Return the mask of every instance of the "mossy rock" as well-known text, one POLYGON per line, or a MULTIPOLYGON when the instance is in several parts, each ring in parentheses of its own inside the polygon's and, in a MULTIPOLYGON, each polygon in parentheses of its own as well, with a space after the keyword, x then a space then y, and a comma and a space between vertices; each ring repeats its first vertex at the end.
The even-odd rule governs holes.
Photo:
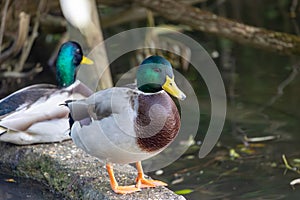
MULTIPOLYGON (((24 146, 18 146, 6 143, 0 143, 0 167, 3 173, 30 178, 41 182, 47 185, 67 198, 74 199, 102 199, 106 200, 121 199, 130 199, 134 200, 149 199, 153 200, 164 199, 184 200, 183 196, 177 195, 165 187, 161 187, 148 189, 144 189, 140 192, 127 195, 120 195, 116 194, 111 190, 107 173, 103 162, 95 158, 88 155, 84 152, 76 147, 70 140, 62 143, 32 145, 24 146)), ((129 165, 114 165, 116 178, 120 185, 124 185, 133 184, 137 173, 135 169, 129 165)))

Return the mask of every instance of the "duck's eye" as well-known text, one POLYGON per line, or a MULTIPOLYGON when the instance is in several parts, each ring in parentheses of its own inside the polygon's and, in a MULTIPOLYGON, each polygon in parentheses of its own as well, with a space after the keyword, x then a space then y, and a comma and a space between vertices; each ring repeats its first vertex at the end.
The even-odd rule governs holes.
POLYGON ((156 72, 161 72, 161 69, 159 68, 154 68, 153 70, 156 72))
POLYGON ((173 83, 169 83, 170 86, 173 86, 173 83))
POLYGON ((76 53, 80 53, 80 49, 76 49, 76 53))

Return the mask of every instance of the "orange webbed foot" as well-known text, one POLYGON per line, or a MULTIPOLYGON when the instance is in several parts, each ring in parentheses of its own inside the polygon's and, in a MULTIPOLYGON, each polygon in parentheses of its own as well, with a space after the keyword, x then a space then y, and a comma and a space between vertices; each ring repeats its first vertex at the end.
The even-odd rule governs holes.
POLYGON ((138 175, 136 179, 136 187, 139 188, 145 188, 154 187, 163 186, 167 186, 167 184, 161 181, 157 180, 152 180, 146 179, 145 180, 143 171, 142 167, 141 162, 137 162, 136 165, 138 171, 138 175))
POLYGON ((142 191, 134 185, 129 185, 131 186, 118 186, 112 187, 112 189, 115 193, 120 194, 128 194, 140 191, 142 191))
POLYGON ((113 168, 111 164, 109 163, 108 162, 106 166, 110 179, 110 184, 113 191, 118 194, 128 194, 133 193, 139 191, 141 190, 134 185, 126 186, 119 186, 114 176, 113 168))
POLYGON ((167 184, 161 181, 157 180, 152 180, 146 179, 143 177, 138 177, 136 180, 136 187, 139 188, 145 188, 154 187, 163 186, 167 186, 167 184))

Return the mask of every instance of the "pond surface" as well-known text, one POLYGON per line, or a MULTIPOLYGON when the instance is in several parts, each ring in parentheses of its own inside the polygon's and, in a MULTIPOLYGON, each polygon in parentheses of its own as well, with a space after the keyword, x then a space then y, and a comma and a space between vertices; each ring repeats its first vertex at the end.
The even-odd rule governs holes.
MULTIPOLYGON (((198 158, 199 148, 206 132, 210 117, 210 105, 207 90, 201 80, 194 81, 193 86, 198 94, 201 113, 201 119, 198 133, 195 139, 196 144, 191 147, 181 158, 164 169, 162 175, 150 174, 155 178, 164 180, 169 183, 170 189, 184 193, 186 198, 190 200, 207 199, 300 199, 300 185, 289 185, 292 180, 300 178, 299 164, 300 152, 300 111, 298 107, 300 100, 300 61, 299 57, 289 56, 284 56, 249 47, 239 45, 230 41, 199 33, 192 33, 193 37, 202 44, 211 55, 218 55, 214 59, 221 73, 225 84, 227 96, 227 115, 225 125, 218 143, 209 155, 202 159, 198 158), (251 139, 262 139, 266 136, 270 136, 274 140, 251 143, 245 140, 245 136, 251 139), (282 159, 284 155, 289 163, 295 170, 287 170, 282 159)), ((296 34, 299 24, 287 17, 289 6, 288 1, 246 1, 226 1, 223 6, 216 7, 215 13, 219 12, 226 17, 234 18, 251 25, 296 34)), ((194 73, 193 69, 188 69, 187 77, 194 73)))
POLYGON ((44 200, 65 199, 60 195, 56 194, 48 190, 46 186, 38 182, 29 179, 10 176, 2 174, 0 174, 0 199, 3 200, 37 200, 46 199, 44 200))
POLYGON ((217 49, 221 56, 215 60, 220 69, 224 81, 226 85, 228 104, 226 122, 219 142, 208 156, 202 159, 198 159, 199 146, 196 141, 202 141, 207 128, 210 116, 207 95, 204 89, 200 87, 199 91, 201 116, 200 127, 195 139, 196 143, 177 161, 163 170, 165 174, 158 176, 152 173, 155 178, 159 178, 171 183, 169 187, 175 191, 181 190, 190 194, 185 195, 187 199, 195 200, 202 199, 300 199, 300 185, 291 186, 289 182, 300 177, 295 171, 287 170, 283 162, 282 156, 285 155, 290 165, 299 167, 300 149, 300 123, 300 110, 298 106, 300 99, 300 77, 298 73, 300 62, 293 57, 283 56, 234 44, 226 42, 231 44, 217 49), (263 139, 261 142, 246 142, 245 136, 251 139, 263 139), (264 142, 263 136, 271 136, 272 140, 264 142))

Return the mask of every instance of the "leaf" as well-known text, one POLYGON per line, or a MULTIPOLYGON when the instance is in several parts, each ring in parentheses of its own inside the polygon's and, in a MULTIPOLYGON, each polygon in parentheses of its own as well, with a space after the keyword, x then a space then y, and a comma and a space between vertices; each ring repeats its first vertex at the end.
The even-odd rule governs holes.
POLYGON ((16 183, 16 181, 12 178, 8 178, 10 179, 5 179, 6 182, 12 183, 16 183))
POLYGON ((178 190, 174 192, 179 195, 184 195, 192 193, 194 190, 190 189, 181 189, 183 190, 178 190))
POLYGON ((236 149, 230 149, 229 154, 232 159, 240 158, 240 155, 234 150, 236 149))

